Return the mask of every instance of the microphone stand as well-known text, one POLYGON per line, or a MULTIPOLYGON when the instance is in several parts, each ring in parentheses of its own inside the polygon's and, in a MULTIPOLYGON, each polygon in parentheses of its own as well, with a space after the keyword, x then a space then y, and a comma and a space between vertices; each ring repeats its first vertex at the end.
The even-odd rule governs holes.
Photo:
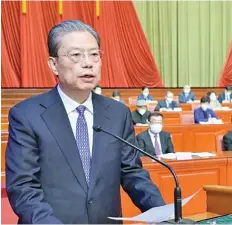
POLYGON ((167 164, 158 159, 157 158, 141 149, 127 141, 114 134, 109 132, 109 131, 102 129, 102 127, 98 126, 93 126, 94 131, 99 132, 103 132, 110 135, 128 145, 147 156, 152 159, 161 164, 168 169, 171 173, 175 181, 174 198, 174 204, 175 218, 167 221, 162 222, 164 223, 175 224, 195 224, 196 222, 190 219, 183 219, 182 216, 182 205, 181 190, 177 176, 175 172, 170 165, 167 164))

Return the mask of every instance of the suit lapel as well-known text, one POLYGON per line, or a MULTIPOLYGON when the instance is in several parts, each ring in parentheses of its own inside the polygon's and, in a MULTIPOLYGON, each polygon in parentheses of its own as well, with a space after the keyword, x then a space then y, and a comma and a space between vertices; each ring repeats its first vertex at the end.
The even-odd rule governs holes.
POLYGON ((162 131, 159 133, 161 147, 162 153, 165 154, 166 153, 164 148, 165 144, 164 135, 162 131))
POLYGON ((43 102, 41 105, 47 108, 45 112, 41 116, 50 131, 55 139, 61 150, 67 162, 75 176, 77 180, 87 194, 87 184, 84 173, 79 153, 70 123, 62 101, 55 87, 48 95, 47 101, 43 102))
MULTIPOLYGON (((94 189, 94 187, 97 183, 97 181, 99 170, 101 166, 101 164, 104 158, 104 153, 106 141, 104 139, 104 135, 106 135, 102 132, 95 132, 94 130, 93 135, 93 146, 92 151, 91 170, 90 179, 89 190, 89 194, 90 196, 94 189)), ((108 125, 110 119, 107 115, 107 109, 109 106, 104 99, 105 98, 94 93, 93 94, 93 105, 94 115, 93 124, 96 126, 102 126, 104 123, 104 128, 107 127, 107 123, 108 125)))
POLYGON ((147 146, 147 150, 148 150, 150 154, 154 155, 155 153, 154 145, 153 145, 149 132, 149 130, 147 130, 145 134, 146 134, 147 146))

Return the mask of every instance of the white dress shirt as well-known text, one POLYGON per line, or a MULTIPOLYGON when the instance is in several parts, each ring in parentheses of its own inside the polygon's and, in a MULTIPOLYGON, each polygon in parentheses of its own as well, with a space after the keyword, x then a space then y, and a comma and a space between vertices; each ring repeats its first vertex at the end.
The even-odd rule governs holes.
POLYGON ((89 140, 90 150, 90 155, 92 155, 93 135, 93 127, 92 129, 93 123, 93 110, 92 97, 92 93, 91 91, 86 101, 82 104, 80 104, 73 100, 64 93, 61 89, 59 85, 58 84, 57 89, 59 94, 61 98, 68 116, 71 126, 75 138, 76 140, 76 124, 79 114, 77 110, 75 109, 79 106, 82 105, 86 107, 84 114, 87 124, 89 140))
MULTIPOLYGON (((150 130, 149 128, 148 132, 150 136, 154 149, 155 147, 155 136, 154 138, 155 134, 150 131, 150 130)), ((158 143, 160 147, 160 152, 162 156, 163 152, 162 154, 162 148, 160 140, 160 136, 158 132, 157 137, 158 143)))

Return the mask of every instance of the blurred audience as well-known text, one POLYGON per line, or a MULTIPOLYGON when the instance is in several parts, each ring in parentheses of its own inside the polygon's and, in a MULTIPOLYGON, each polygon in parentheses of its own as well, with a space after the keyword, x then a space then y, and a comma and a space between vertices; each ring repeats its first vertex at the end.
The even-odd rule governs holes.
POLYGON ((205 96, 201 98, 200 103, 201 103, 200 107, 194 110, 194 119, 195 123, 208 122, 212 123, 216 120, 218 119, 217 115, 214 113, 212 109, 210 109, 210 100, 208 96, 205 96))
POLYGON ((112 93, 112 97, 113 99, 122 103, 125 104, 124 100, 121 99, 121 97, 120 92, 116 91, 115 91, 112 93))
POLYGON ((217 99, 216 92, 214 91, 210 91, 208 92, 207 93, 208 98, 209 96, 210 102, 209 107, 212 109, 216 109, 221 108, 221 105, 217 99))
POLYGON ((168 153, 173 153, 174 151, 172 140, 170 135, 168 132, 162 131, 163 125, 163 116, 161 113, 157 112, 152 112, 148 117, 148 119, 149 129, 137 135, 138 147, 142 149, 148 153, 156 156, 168 153))
POLYGON ((224 150, 229 151, 227 150, 231 150, 232 152, 232 130, 230 130, 225 136, 224 134, 223 140, 224 150))
POLYGON ((149 88, 147 87, 143 87, 142 90, 141 96, 140 94, 137 99, 139 100, 154 101, 154 99, 149 93, 149 88))
POLYGON ((232 87, 230 86, 226 86, 224 92, 219 95, 218 97, 218 101, 221 103, 227 103, 232 102, 232 87))
POLYGON ((179 103, 190 103, 194 101, 196 99, 194 94, 191 90, 191 87, 189 85, 185 85, 183 88, 183 92, 182 92, 178 95, 179 103))
POLYGON ((158 102, 157 106, 155 107, 155 111, 163 111, 174 110, 175 108, 179 108, 179 107, 176 101, 172 100, 174 99, 174 96, 172 92, 168 91, 167 90, 165 97, 165 99, 158 102))
POLYGON ((98 85, 94 88, 94 92, 97 94, 102 95, 102 91, 101 86, 98 85))
POLYGON ((147 124, 147 120, 150 113, 147 109, 147 104, 145 100, 137 100, 136 105, 136 110, 132 112, 132 116, 133 124, 138 126, 142 124, 147 124))

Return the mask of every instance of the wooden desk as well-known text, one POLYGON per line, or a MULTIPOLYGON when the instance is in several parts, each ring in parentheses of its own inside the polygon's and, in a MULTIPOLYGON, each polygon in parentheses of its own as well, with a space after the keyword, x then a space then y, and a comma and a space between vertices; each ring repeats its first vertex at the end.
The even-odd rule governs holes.
MULTIPOLYGON (((189 151, 196 152, 207 151, 214 152, 218 151, 217 144, 216 136, 219 131, 223 131, 227 132, 228 130, 232 128, 232 124, 206 125, 195 124, 191 125, 164 125, 163 130, 168 132, 171 134, 174 147, 175 151, 182 151, 180 152, 189 151)), ((138 134, 148 129, 148 127, 135 127, 135 133, 138 134)))
POLYGON ((227 111, 223 110, 215 110, 214 112, 218 117, 220 119, 225 123, 231 123, 232 119, 231 121, 232 112, 231 110, 227 111))
MULTIPOLYGON (((173 168, 176 172, 179 179, 180 185, 182 189, 182 197, 184 198, 194 193, 205 185, 212 184, 227 185, 226 172, 226 168, 228 159, 232 159, 232 152, 222 152, 215 157, 206 159, 198 159, 183 161, 167 161, 173 168)), ((150 173, 151 178, 154 182, 159 188, 166 203, 170 203, 173 202, 173 198, 174 182, 173 178, 170 173, 166 168, 155 162, 153 162, 149 159, 145 157, 142 157, 143 165, 150 173)), ((183 209, 183 216, 195 214, 195 219, 197 219, 195 213, 201 213, 201 220, 203 215, 208 219, 210 215, 215 217, 215 214, 210 213, 206 213, 206 194, 202 189, 183 209)), ((140 212, 133 204, 126 193, 121 189, 121 197, 123 213, 123 216, 126 217, 138 215, 140 212)), ((4 186, 2 186, 2 197, 6 196, 4 186)), ((3 208, 10 204, 8 202, 7 199, 4 203, 3 208)), ((17 217, 12 213, 13 222, 17 220, 17 217)), ((2 176, 2 182, 6 181, 4 176, 2 176)), ((192 215, 191 217, 193 220, 194 218, 192 215)), ((199 220, 199 214, 198 215, 199 220)))
MULTIPOLYGON (((224 154, 224 152, 219 154, 215 157, 204 159, 197 159, 182 161, 166 161, 171 165, 175 171, 179 179, 180 185, 182 189, 182 199, 194 193, 201 188, 206 185, 212 184, 223 185, 227 185, 227 179, 226 170, 228 159, 232 159, 232 152, 224 154)), ((164 167, 157 163, 152 161, 146 157, 142 157, 143 164, 144 168, 148 170, 150 174, 151 178, 154 182, 159 188, 166 203, 172 203, 173 201, 174 180, 169 171, 164 167)), ((200 213, 206 213, 206 194, 202 189, 183 209, 183 216, 190 215, 200 213)), ((138 215, 140 212, 133 204, 126 193, 121 189, 121 194, 123 214, 124 217, 128 217, 138 215)))

